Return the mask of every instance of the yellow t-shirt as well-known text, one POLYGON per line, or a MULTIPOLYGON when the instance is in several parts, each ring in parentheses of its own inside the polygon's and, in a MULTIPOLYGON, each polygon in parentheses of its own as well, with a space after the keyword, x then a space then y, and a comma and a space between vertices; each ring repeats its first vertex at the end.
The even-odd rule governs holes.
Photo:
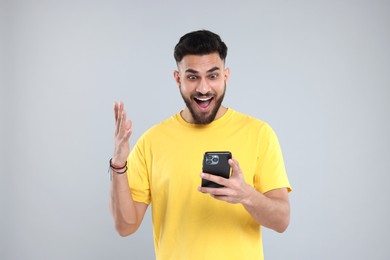
POLYGON ((128 163, 129 167, 128 174, 133 200, 152 205, 152 213, 156 259, 193 259, 197 260, 208 259, 263 259, 263 252, 260 226, 254 220, 241 204, 231 204, 214 199, 209 195, 200 193, 197 189, 201 183, 202 159, 205 151, 230 151, 239 164, 244 175, 245 181, 263 193, 273 189, 285 187, 290 190, 290 185, 288 181, 278 140, 270 126, 263 122, 230 109, 220 118, 207 125, 196 125, 185 122, 179 113, 150 129, 140 138, 130 154, 128 163))

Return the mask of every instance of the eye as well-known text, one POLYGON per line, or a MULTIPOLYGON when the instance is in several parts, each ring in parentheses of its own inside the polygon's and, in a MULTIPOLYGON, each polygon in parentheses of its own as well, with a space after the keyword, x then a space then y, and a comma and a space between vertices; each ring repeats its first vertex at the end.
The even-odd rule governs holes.
POLYGON ((209 75, 209 77, 210 79, 214 79, 218 78, 219 75, 217 74, 213 74, 209 75))
POLYGON ((187 79, 192 80, 196 80, 197 78, 197 76, 193 75, 189 75, 188 74, 187 79))

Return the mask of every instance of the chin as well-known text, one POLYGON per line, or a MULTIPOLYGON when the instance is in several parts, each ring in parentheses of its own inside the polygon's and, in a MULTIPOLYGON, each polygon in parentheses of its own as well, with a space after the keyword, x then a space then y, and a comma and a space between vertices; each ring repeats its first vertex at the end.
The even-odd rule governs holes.
POLYGON ((204 125, 209 124, 215 120, 216 115, 218 111, 218 109, 212 108, 210 111, 206 112, 207 113, 201 111, 197 113, 192 109, 190 109, 191 114, 194 120, 194 123, 197 124, 202 124, 204 125))

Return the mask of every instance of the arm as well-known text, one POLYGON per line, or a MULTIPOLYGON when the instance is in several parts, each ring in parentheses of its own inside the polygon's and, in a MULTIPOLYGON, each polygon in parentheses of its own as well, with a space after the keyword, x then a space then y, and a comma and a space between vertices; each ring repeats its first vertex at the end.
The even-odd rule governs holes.
POLYGON ((288 193, 287 188, 281 188, 269 191, 263 194, 251 187, 250 186, 248 198, 242 202, 242 203, 245 208, 257 222, 280 233, 284 232, 287 228, 289 224, 290 218, 290 209, 288 193))
POLYGON ((111 194, 110 205, 112 214, 117 232, 122 236, 127 236, 132 234, 138 229, 141 224, 148 205, 144 203, 133 201, 128 183, 126 174, 122 174, 120 175, 114 172, 113 173, 111 188, 111 194))
POLYGON ((245 182, 240 168, 237 161, 230 159, 229 163, 232 168, 232 175, 229 179, 205 173, 200 174, 202 178, 218 183, 224 186, 223 188, 211 188, 199 187, 199 192, 207 193, 217 199, 231 203, 241 203, 250 214, 259 224, 272 229, 278 232, 284 232, 289 225, 290 215, 290 206, 287 188, 282 188, 269 191, 263 194, 245 182))
MULTIPOLYGON (((111 196, 110 199, 110 206, 117 232, 122 236, 127 236, 135 232, 140 226, 147 208, 147 204, 133 201, 131 194, 130 188, 128 183, 127 174, 119 174, 112 170, 111 196)), ((115 146, 112 161, 112 165, 125 165, 130 152, 129 140, 132 132, 132 124, 130 120, 126 120, 126 112, 123 103, 118 103, 114 102, 114 107, 116 126, 114 138, 114 144, 115 146)))

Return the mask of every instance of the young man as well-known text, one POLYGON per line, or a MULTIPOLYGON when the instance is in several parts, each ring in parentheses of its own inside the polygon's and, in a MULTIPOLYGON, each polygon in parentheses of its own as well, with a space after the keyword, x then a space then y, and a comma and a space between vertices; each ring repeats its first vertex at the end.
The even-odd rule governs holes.
POLYGON ((135 232, 141 224, 148 205, 152 204, 152 213, 156 259, 264 259, 260 226, 266 227, 282 233, 289 225, 290 209, 288 193, 290 189, 278 140, 272 129, 266 123, 223 106, 222 102, 230 72, 225 66, 227 47, 217 34, 203 30, 189 33, 183 36, 175 48, 174 55, 177 65, 174 77, 186 106, 182 111, 148 130, 139 140, 130 152, 129 139, 132 132, 132 123, 127 118, 123 103, 114 103, 116 124, 114 153, 110 163, 112 174, 111 206, 116 228, 120 235, 126 236, 135 232), (206 173, 201 173, 203 154, 207 151, 230 151, 234 157, 228 161, 232 171, 229 179, 206 173), (200 187, 201 178, 224 186, 220 188, 200 187))

